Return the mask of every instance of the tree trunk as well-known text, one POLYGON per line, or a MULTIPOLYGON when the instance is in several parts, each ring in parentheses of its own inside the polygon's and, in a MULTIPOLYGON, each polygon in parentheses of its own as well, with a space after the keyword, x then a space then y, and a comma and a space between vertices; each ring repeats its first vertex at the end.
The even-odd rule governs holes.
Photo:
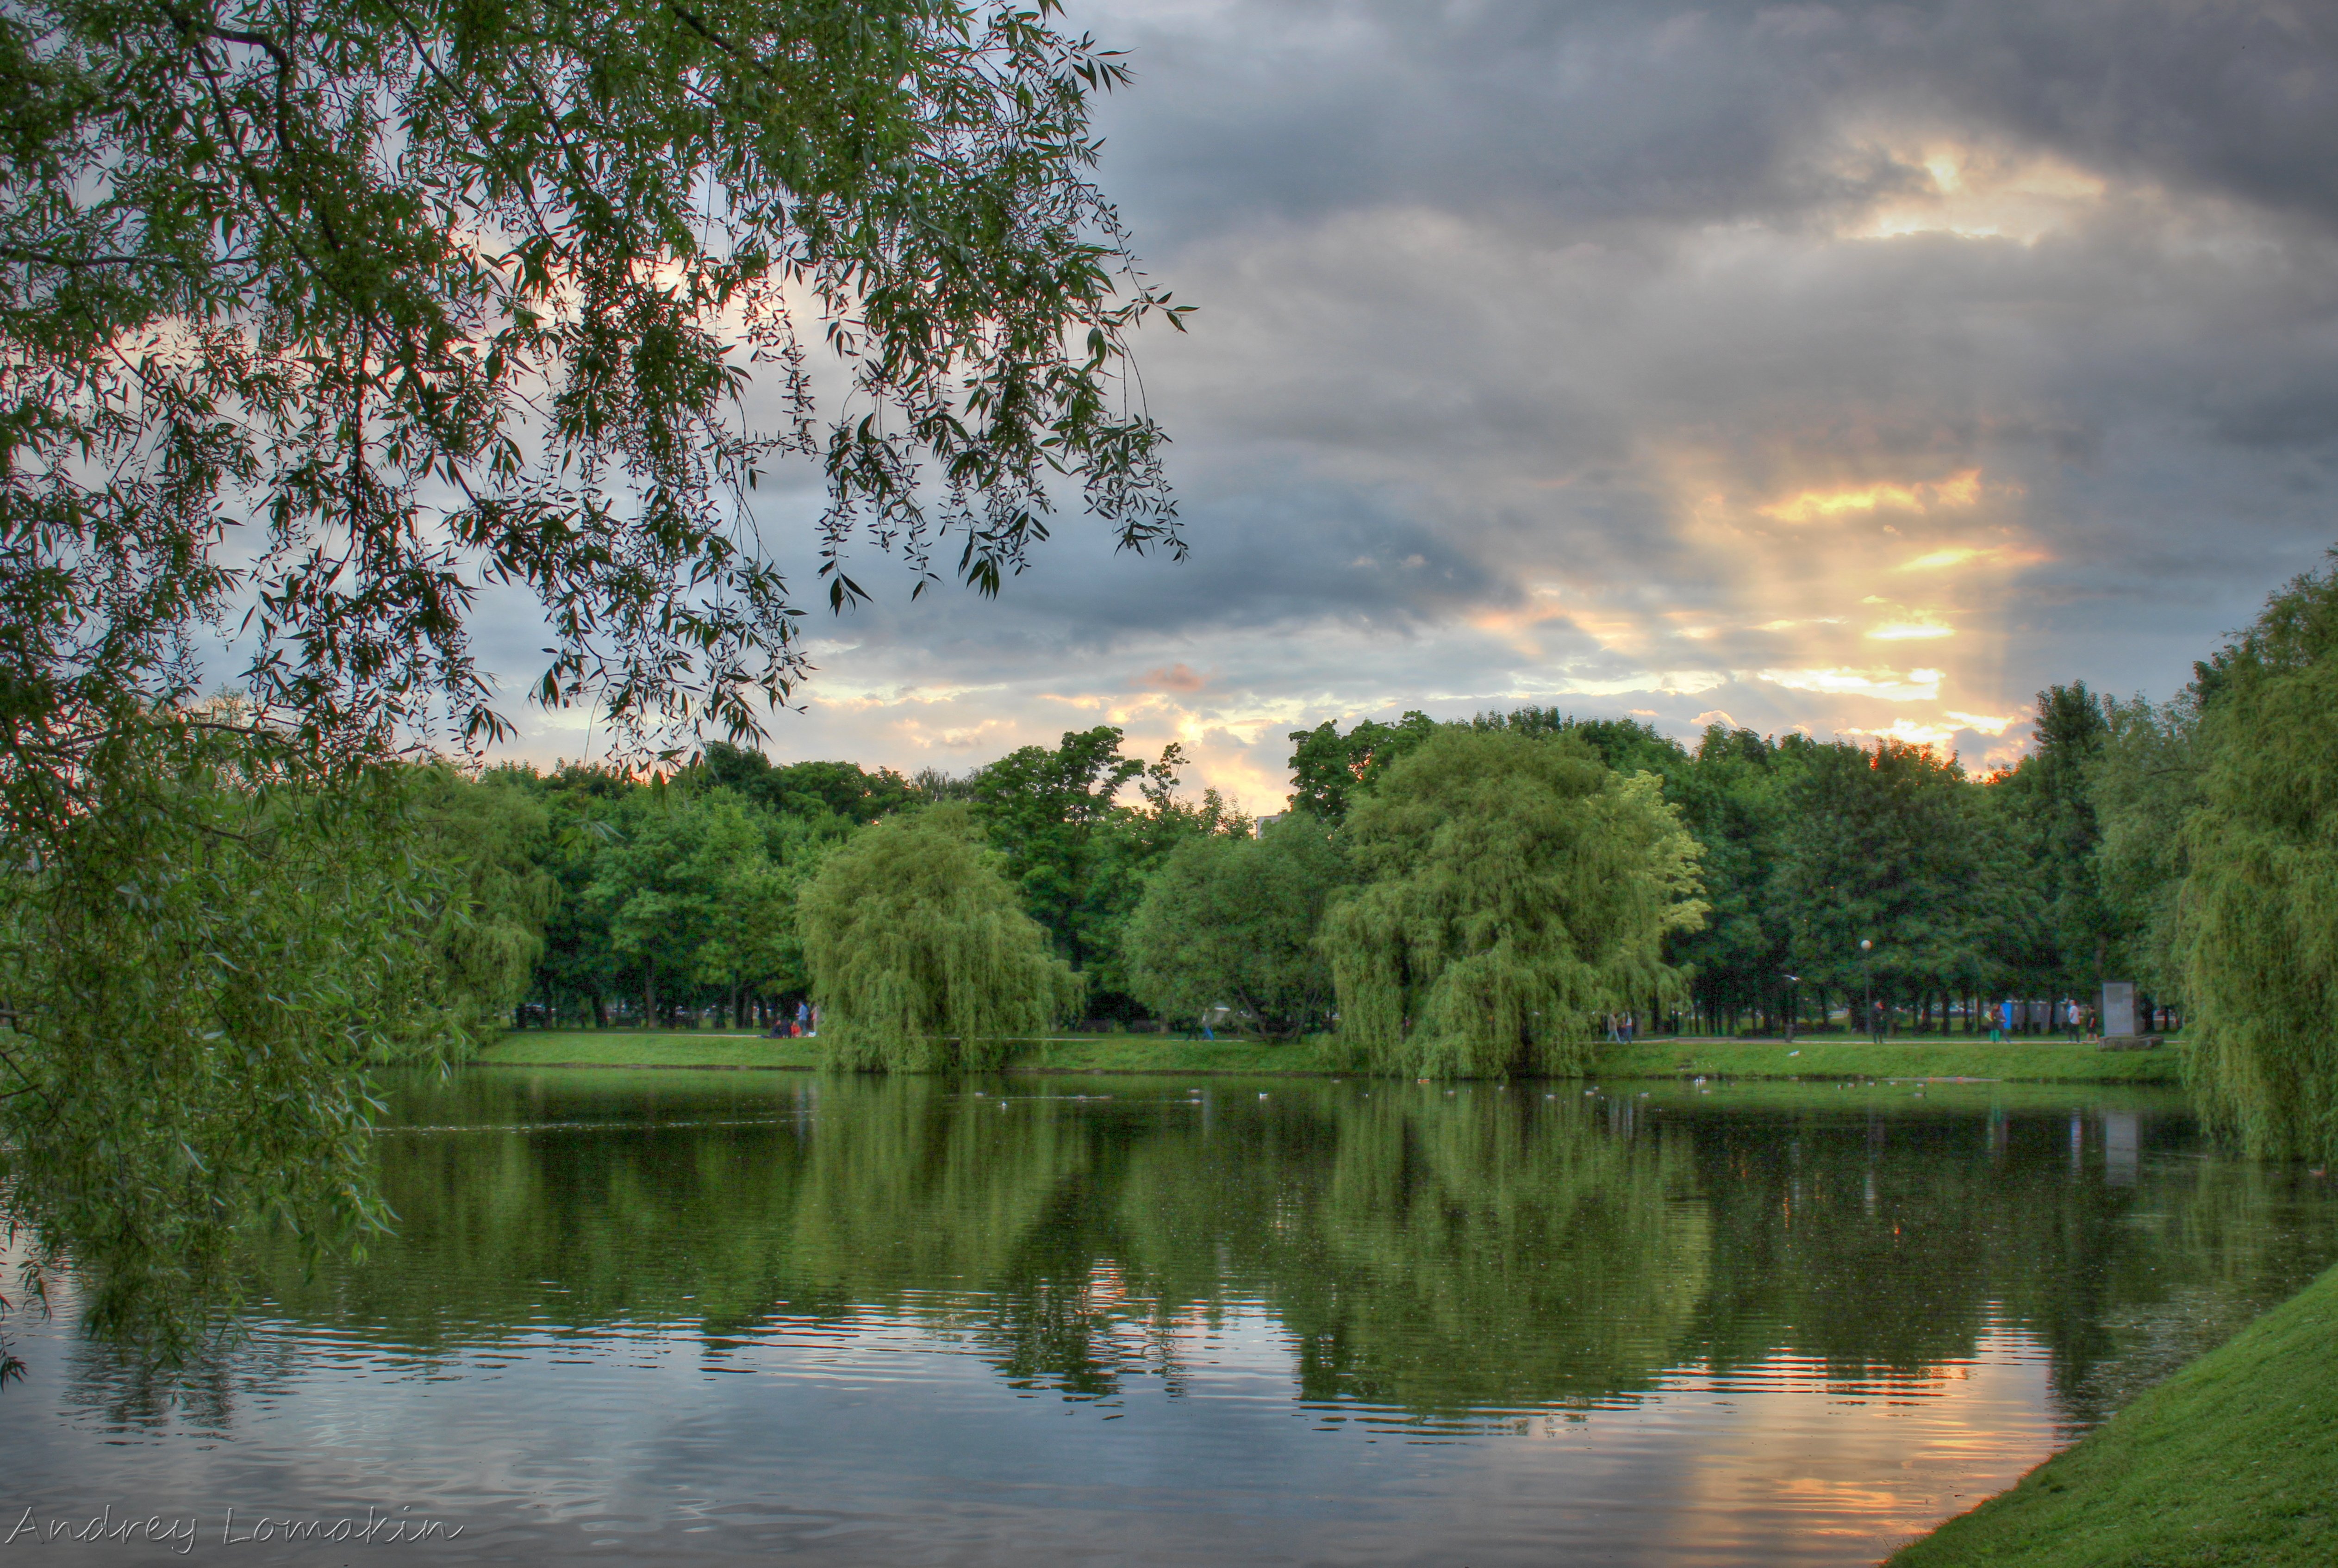
POLYGON ((655 963, 653 957, 645 960, 643 1003, 643 1024, 646 1029, 655 1030, 658 1026, 655 963))

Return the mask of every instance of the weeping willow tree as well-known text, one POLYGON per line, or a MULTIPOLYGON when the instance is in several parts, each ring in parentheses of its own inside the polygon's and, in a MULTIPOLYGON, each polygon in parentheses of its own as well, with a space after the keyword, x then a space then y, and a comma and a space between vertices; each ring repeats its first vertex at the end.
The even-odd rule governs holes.
POLYGON ((410 788, 418 852, 441 869, 443 887, 430 944, 447 1004, 471 1027, 491 1030, 517 1004, 545 949, 544 929, 558 900, 558 884, 540 863, 548 857, 550 814, 541 801, 497 772, 470 779, 444 763, 418 769, 410 788))
POLYGON ((1351 809, 1346 829, 1351 852, 1368 880, 1328 914, 1323 940, 1331 957, 1344 1042, 1371 1068, 1447 1076, 1580 1071, 1598 1015, 1679 995, 1685 978, 1661 956, 1665 934, 1700 926, 1704 909, 1695 868, 1701 852, 1651 775, 1617 776, 1575 738, 1445 730, 1390 767, 1374 791, 1351 809))
POLYGON ((82 1282, 84 1324, 177 1357, 239 1297, 232 1241, 247 1225, 271 1222, 309 1251, 384 1228, 389 1212, 370 1187, 368 1136, 378 1102, 368 1073, 384 1064, 441 1060, 467 1050, 475 1012, 444 952, 467 941, 470 900, 418 846, 410 770, 359 769, 322 775, 261 733, 164 713, 118 740, 124 753, 78 779, 71 804, 38 834, 7 833, 0 877, 0 1232, 14 1233, 26 1294, 70 1266, 82 1282))
POLYGON ((2256 1153, 2275 1157, 2338 1157, 2338 731, 2329 717, 2338 707, 2338 570, 2300 577, 2274 597, 2250 630, 2201 669, 2196 749, 2198 804, 2182 830, 2186 874, 2176 902, 2176 950, 2192 1016, 2188 1073, 2207 1116, 2256 1153))
POLYGON ((1080 983, 1021 905, 996 855, 981 847, 968 809, 951 804, 880 821, 832 855, 799 897, 799 919, 813 995, 823 1013, 820 1035, 832 1065, 868 1070, 926 1071, 996 1064, 1009 1040, 1040 1034, 1079 1004, 1080 983))

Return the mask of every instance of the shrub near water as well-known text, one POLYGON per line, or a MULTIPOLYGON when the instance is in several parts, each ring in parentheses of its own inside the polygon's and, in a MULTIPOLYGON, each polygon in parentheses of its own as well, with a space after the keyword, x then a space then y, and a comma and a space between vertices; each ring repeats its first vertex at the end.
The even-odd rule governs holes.
POLYGON ((996 1064, 1009 1039, 1040 1034, 1078 1004, 1079 978, 1050 950, 1045 932, 1025 913, 996 856, 981 848, 966 808, 944 806, 879 822, 831 856, 799 897, 799 920, 814 995, 822 1010, 821 1040, 832 1065, 866 1070, 920 1071, 996 1064))
POLYGON ((1444 731, 1391 766, 1377 789, 1352 808, 1345 828, 1350 850, 1368 881, 1326 916, 1324 941, 1333 963, 1343 1041, 1375 1069, 1455 1075, 1581 1070, 1600 1014, 1647 1006, 1682 990, 1683 975, 1661 960, 1665 932, 1697 927, 1705 911, 1694 869, 1699 850, 1651 774, 1616 775, 1576 738, 1444 731))

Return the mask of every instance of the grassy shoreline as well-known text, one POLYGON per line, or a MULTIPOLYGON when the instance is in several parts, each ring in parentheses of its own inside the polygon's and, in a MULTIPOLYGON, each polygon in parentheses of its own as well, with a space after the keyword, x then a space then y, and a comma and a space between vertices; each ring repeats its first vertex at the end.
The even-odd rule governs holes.
POLYGON ((2249 1565, 2254 1568, 2305 1568, 2338 1561, 2338 1269, 2333 1269, 2224 1344, 2186 1366, 2081 1442, 2035 1468, 2017 1485, 1908 1544, 1889 1560, 1889 1568, 1978 1568, 2017 1563, 2026 1568, 2117 1568, 2150 1564, 2249 1565))
MULTIPOLYGON (((2180 1048, 2111 1053, 2057 1043, 1920 1041, 1871 1044, 1807 1038, 1793 1046, 1774 1042, 1665 1039, 1598 1048, 1589 1070, 1596 1076, 1814 1079, 1960 1078, 2011 1082, 2172 1084, 2180 1082, 2180 1048)), ((642 1067, 810 1071, 821 1065, 818 1043, 716 1032, 531 1031, 508 1033, 478 1058, 490 1065, 642 1067)), ((1057 1037, 1019 1044, 1005 1067, 1009 1072, 1276 1075, 1350 1073, 1324 1042, 1191 1041, 1157 1034, 1057 1037)))

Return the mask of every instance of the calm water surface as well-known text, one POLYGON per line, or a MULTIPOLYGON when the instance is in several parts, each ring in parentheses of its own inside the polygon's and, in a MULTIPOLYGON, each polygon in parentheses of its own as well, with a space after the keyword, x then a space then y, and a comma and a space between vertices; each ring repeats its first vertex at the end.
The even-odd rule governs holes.
POLYGON ((476 1071, 404 1091, 378 1158, 402 1230, 365 1261, 305 1279, 290 1250, 254 1259, 263 1307, 244 1344, 169 1377, 122 1366, 59 1318, 6 1326, 27 1370, 0 1403, 0 1562, 769 1561, 847 1563, 1860 1563, 1996 1489, 2338 1257, 2338 1205, 2317 1177, 2214 1155, 2172 1095, 2015 1086, 1481 1085, 1126 1078, 847 1083, 782 1074, 476 1071), (370 1544, 284 1537, 368 1516, 370 1544), (29 1536, 98 1518, 113 1544, 29 1536))

